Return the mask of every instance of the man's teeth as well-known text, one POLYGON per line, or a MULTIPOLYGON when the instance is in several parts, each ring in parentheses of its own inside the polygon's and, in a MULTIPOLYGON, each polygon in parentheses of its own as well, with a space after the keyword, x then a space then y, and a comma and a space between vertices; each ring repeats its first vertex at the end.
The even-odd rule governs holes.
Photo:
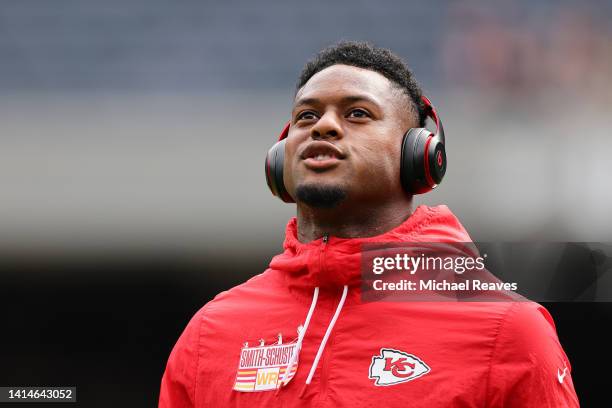
POLYGON ((320 154, 314 157, 314 159, 318 161, 320 161, 324 160, 331 159, 333 156, 325 154, 320 154))

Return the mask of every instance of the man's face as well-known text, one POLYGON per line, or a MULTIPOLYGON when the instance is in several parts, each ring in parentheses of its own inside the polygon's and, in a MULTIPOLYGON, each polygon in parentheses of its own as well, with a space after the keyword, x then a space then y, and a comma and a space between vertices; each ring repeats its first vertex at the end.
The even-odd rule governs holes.
POLYGON ((345 65, 334 65, 315 74, 298 92, 295 98, 289 134, 286 143, 284 174, 286 188, 293 197, 312 206, 331 207, 342 201, 349 203, 381 203, 403 194, 400 181, 400 156, 402 136, 411 127, 417 126, 409 110, 408 98, 384 76, 374 71, 345 65), (323 196, 322 200, 328 202, 321 205, 308 202, 313 191, 323 196))

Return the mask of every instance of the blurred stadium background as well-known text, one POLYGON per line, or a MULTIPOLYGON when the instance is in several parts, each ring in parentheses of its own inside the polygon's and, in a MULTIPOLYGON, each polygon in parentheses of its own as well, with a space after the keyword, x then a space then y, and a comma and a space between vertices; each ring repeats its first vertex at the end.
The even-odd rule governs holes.
MULTIPOLYGON (((285 224, 295 209, 272 197, 264 183, 263 159, 289 115, 295 81, 304 63, 320 49, 341 39, 364 40, 392 49, 405 58, 442 115, 448 139, 449 172, 442 186, 416 203, 448 204, 478 241, 612 241, 612 190, 610 186, 612 140, 608 129, 612 128, 612 3, 608 1, 420 2, 386 1, 228 2, 148 0, 66 1, 1 0, 0 5, 0 242, 2 322, 0 385, 77 385, 80 406, 155 406, 160 378, 170 349, 191 315, 212 296, 260 272, 281 248, 285 224)), ((561 340, 573 364, 573 377, 583 406, 596 406, 606 378, 594 374, 612 359, 601 356, 608 342, 599 329, 612 319, 610 304, 547 304, 555 318, 561 340)))

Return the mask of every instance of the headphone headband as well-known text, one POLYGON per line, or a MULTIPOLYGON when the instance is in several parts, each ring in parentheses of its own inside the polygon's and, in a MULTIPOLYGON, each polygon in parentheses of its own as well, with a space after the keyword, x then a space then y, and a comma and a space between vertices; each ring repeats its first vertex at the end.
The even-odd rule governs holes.
POLYGON ((289 128, 290 128, 291 121, 288 121, 282 131, 279 136, 278 141, 280 141, 288 137, 289 128))
POLYGON ((422 95, 421 99, 424 103, 426 108, 426 112, 427 116, 431 118, 434 122, 436 126, 436 131, 434 136, 438 136, 443 144, 445 143, 445 137, 443 127, 436 109, 431 102, 426 96, 422 95))

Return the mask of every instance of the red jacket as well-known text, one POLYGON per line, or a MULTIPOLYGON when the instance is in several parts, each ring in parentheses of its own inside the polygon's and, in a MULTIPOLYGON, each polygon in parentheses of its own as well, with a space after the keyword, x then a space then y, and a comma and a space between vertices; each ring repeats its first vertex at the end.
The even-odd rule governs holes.
POLYGON ((296 218, 292 219, 287 226, 283 253, 273 258, 268 269, 245 283, 220 294, 196 313, 178 340, 170 356, 161 384, 160 407, 338 407, 578 407, 578 402, 571 376, 571 365, 558 341, 553 320, 545 308, 535 302, 361 302, 359 292, 361 243, 373 242, 470 242, 469 235, 446 206, 432 207, 421 206, 401 225, 378 237, 348 239, 329 237, 303 244, 298 241, 296 218))

